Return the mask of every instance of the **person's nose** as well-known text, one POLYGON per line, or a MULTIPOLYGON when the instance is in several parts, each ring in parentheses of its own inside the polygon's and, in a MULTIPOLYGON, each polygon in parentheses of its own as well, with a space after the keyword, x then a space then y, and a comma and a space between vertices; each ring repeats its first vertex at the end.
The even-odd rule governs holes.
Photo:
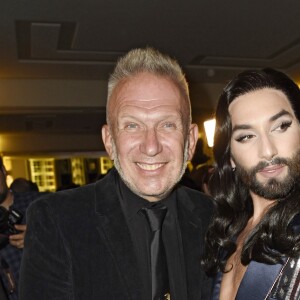
POLYGON ((155 129, 147 129, 144 134, 144 136, 140 146, 140 151, 148 156, 154 156, 161 152, 162 151, 162 147, 159 136, 155 129))
POLYGON ((277 155, 278 153, 276 145, 274 141, 271 137, 266 134, 261 137, 260 146, 260 157, 269 161, 271 161, 273 157, 277 155))

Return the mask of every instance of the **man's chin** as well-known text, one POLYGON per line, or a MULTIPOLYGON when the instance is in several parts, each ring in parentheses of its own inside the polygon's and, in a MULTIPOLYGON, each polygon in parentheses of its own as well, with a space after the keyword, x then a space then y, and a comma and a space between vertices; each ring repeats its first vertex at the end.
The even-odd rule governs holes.
POLYGON ((147 181, 143 184, 140 180, 137 184, 128 184, 129 188, 136 194, 141 197, 148 200, 149 201, 158 201, 163 199, 167 197, 173 189, 174 185, 163 185, 162 186, 161 181, 157 182, 151 182, 147 181))
POLYGON ((149 188, 149 187, 144 189, 138 188, 136 189, 136 193, 140 195, 141 197, 146 199, 150 201, 158 201, 163 199, 169 194, 171 189, 166 189, 155 187, 149 188), (149 200, 149 199, 153 199, 154 200, 149 200))

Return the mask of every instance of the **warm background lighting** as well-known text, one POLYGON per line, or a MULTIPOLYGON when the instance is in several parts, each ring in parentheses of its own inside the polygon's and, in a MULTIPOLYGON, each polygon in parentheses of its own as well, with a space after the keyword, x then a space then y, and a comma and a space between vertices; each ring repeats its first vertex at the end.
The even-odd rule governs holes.
POLYGON ((211 119, 204 122, 204 126, 207 142, 209 147, 213 147, 214 138, 214 134, 215 130, 216 121, 215 119, 211 119))

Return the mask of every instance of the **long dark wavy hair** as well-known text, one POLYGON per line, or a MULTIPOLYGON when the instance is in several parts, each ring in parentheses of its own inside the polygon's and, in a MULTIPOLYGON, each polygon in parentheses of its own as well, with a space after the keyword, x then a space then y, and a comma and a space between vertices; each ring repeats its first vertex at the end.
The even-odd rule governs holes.
MULTIPOLYGON (((225 272, 226 261, 236 250, 235 238, 245 227, 249 219, 253 214, 253 206, 249 191, 244 185, 232 169, 230 160, 231 156, 230 144, 232 127, 228 108, 231 102, 241 95, 264 88, 271 88, 282 91, 288 98, 298 120, 300 120, 300 91, 297 85, 284 73, 271 69, 251 70, 242 72, 225 87, 220 97, 216 111, 216 128, 213 152, 216 165, 210 183, 210 190, 214 199, 215 207, 215 214, 207 233, 206 254, 202 261, 202 265, 208 274, 214 274, 219 271, 225 272)), ((292 224, 300 215, 300 190, 298 185, 286 198, 277 200, 276 205, 271 207, 260 222, 253 230, 244 242, 241 257, 242 264, 247 265, 252 260, 269 264, 274 264, 281 261, 284 256, 294 257, 300 255, 300 238, 299 233, 294 232, 292 224)))

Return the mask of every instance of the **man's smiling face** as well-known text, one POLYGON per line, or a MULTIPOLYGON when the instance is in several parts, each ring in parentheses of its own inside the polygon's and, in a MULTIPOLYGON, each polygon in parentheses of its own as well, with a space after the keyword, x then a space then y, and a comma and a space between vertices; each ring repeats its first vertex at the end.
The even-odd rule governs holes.
POLYGON ((197 126, 189 124, 188 114, 189 110, 187 100, 184 100, 175 84, 167 78, 147 73, 140 73, 120 83, 111 97, 108 107, 110 114, 110 125, 104 127, 102 132, 105 145, 107 150, 114 162, 116 168, 124 181, 134 193, 150 201, 157 201, 167 196, 184 173, 187 160, 191 158, 193 154, 198 133, 197 126))

